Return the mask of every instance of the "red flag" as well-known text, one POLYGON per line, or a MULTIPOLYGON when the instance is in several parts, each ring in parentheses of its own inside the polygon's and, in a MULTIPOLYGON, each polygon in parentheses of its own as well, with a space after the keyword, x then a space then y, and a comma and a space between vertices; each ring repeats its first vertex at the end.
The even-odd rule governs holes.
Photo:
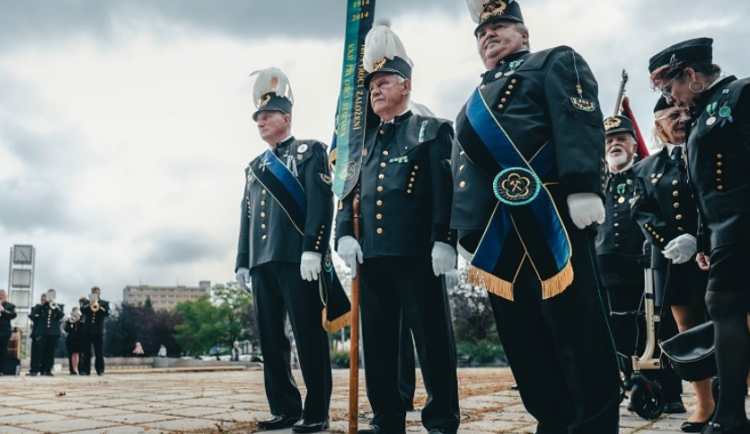
POLYGON ((622 100, 621 109, 621 115, 626 117, 630 119, 633 124, 634 129, 636 137, 638 143, 636 153, 639 157, 639 161, 641 161, 645 158, 649 156, 649 152, 644 139, 641 133, 640 129, 630 106, 629 99, 626 95, 622 100))

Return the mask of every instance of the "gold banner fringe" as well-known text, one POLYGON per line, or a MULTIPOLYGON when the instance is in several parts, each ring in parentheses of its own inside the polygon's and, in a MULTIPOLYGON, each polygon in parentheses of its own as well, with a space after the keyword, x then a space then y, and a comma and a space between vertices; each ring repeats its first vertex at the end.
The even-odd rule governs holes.
POLYGON ((323 327, 328 333, 332 333, 337 331, 350 324, 350 311, 346 313, 331 321, 327 320, 327 307, 323 309, 322 314, 323 327))
POLYGON ((570 259, 563 270, 551 278, 541 282, 542 288, 542 299, 545 300, 560 294, 566 290, 572 283, 574 279, 574 274, 570 259))
POLYGON ((484 287, 490 292, 500 297, 510 301, 514 301, 513 290, 513 282, 505 281, 491 274, 472 266, 468 271, 468 281, 473 284, 484 287))

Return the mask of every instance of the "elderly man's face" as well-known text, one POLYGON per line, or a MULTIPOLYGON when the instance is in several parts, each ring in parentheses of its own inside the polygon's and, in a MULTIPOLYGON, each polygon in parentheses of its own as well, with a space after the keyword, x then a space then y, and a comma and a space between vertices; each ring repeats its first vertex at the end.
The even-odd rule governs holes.
POLYGON ((609 168, 618 171, 628 165, 633 159, 635 152, 637 143, 632 134, 625 132, 624 132, 607 135, 605 144, 606 160, 609 168))
POLYGON ((284 139, 291 123, 291 116, 277 111, 261 111, 257 117, 257 125, 261 138, 272 146, 276 145, 279 141, 284 139))
POLYGON ((521 33, 515 23, 508 21, 494 21, 484 25, 477 31, 477 45, 479 53, 487 69, 491 71, 501 59, 522 49, 526 40, 526 36, 521 33))
POLYGON ((370 99, 373 110, 382 120, 389 120, 400 114, 401 109, 407 104, 410 87, 410 80, 405 80, 399 85, 398 75, 393 73, 378 73, 371 79, 369 88, 370 92, 370 99))

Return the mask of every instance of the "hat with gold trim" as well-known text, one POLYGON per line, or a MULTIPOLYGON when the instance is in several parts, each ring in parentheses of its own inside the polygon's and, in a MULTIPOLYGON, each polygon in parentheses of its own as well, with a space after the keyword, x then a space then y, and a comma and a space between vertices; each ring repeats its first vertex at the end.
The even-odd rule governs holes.
POLYGON ((467 0, 467 4, 473 21, 477 24, 474 34, 476 35, 480 27, 487 23, 501 20, 524 23, 523 17, 519 3, 514 0, 467 0))
POLYGON ((619 115, 615 116, 606 117, 604 121, 605 134, 607 135, 620 133, 625 132, 629 133, 635 138, 636 136, 633 124, 631 120, 627 117, 619 115))
POLYGON ((252 116, 253 120, 257 121, 257 117, 260 112, 267 111, 277 111, 282 113, 291 115, 294 98, 288 78, 280 69, 273 67, 253 72, 250 76, 257 76, 253 91, 253 97, 254 103, 257 109, 252 116))
POLYGON ((367 74, 364 79, 364 87, 369 88, 370 81, 375 74, 384 72, 397 74, 406 79, 411 79, 413 63, 406 53, 403 44, 397 34, 390 29, 391 21, 384 19, 379 19, 368 33, 365 39, 365 44, 363 58, 363 65, 367 74))

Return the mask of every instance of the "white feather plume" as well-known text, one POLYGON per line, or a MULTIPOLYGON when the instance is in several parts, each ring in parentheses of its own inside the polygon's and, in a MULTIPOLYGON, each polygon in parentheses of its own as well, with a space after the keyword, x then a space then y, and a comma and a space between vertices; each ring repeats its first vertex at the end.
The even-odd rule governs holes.
POLYGON ((291 86, 287 77, 281 70, 275 67, 265 69, 256 71, 250 74, 250 77, 257 76, 253 90, 253 96, 256 107, 258 106, 263 96, 272 92, 281 97, 285 97, 290 100, 293 105, 294 101, 291 86))
POLYGON ((410 102, 410 107, 411 111, 415 114, 424 116, 435 117, 435 115, 429 108, 422 104, 417 102, 411 101, 410 102))
POLYGON ((389 20, 380 18, 368 33, 365 40, 365 48, 363 58, 364 69, 368 72, 372 72, 374 64, 379 62, 386 58, 390 60, 397 56, 405 60, 412 67, 413 63, 407 55, 403 44, 398 36, 390 28, 391 24, 389 20))

